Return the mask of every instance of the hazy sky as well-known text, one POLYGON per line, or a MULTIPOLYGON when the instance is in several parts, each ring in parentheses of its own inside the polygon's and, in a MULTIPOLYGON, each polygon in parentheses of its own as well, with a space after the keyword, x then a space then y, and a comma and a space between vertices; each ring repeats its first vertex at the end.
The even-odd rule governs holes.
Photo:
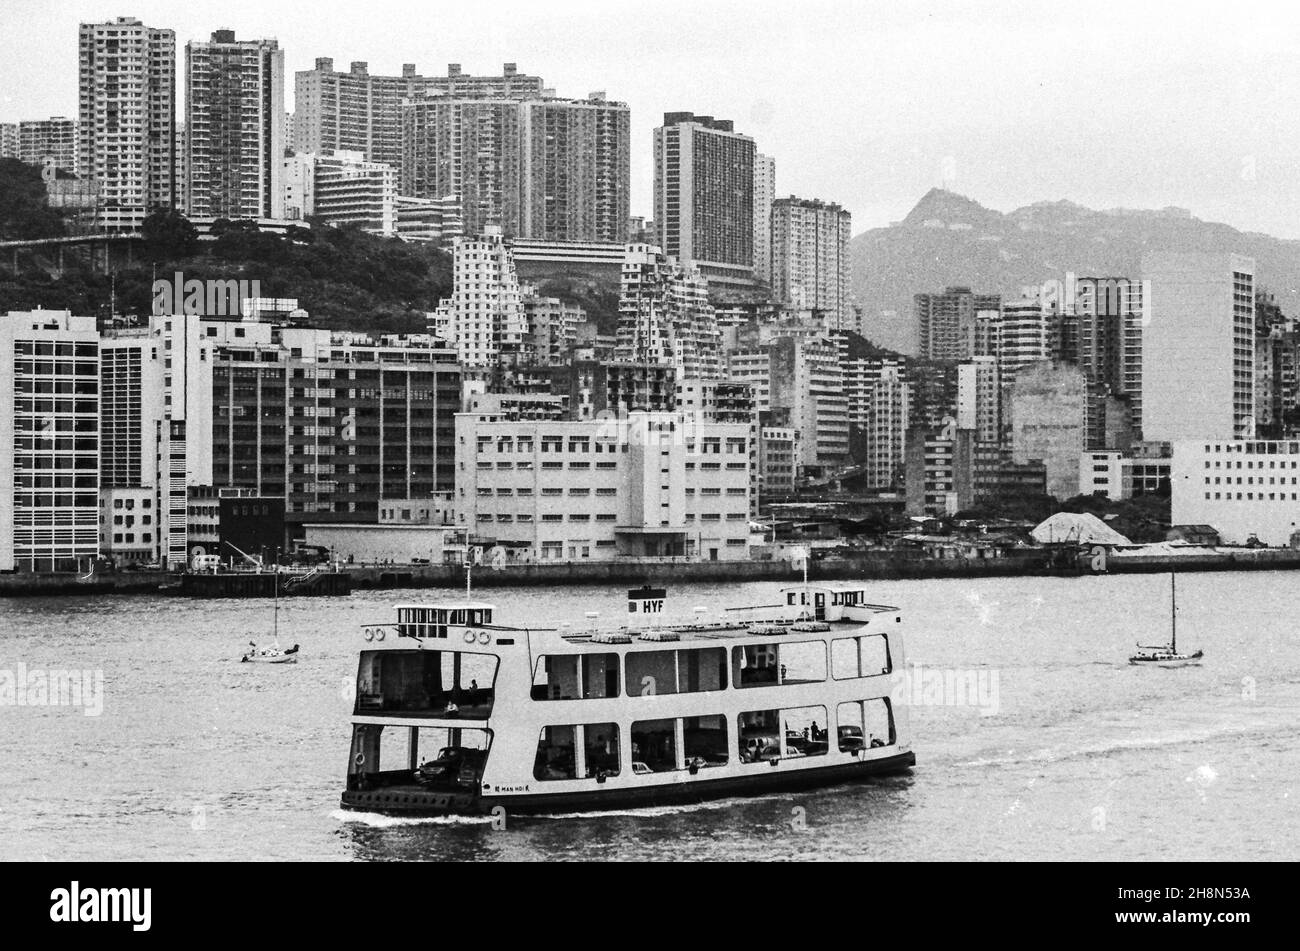
POLYGON ((837 201, 853 212, 855 233, 901 218, 929 187, 941 183, 1003 212, 1034 201, 1067 198, 1095 208, 1184 206, 1200 217, 1285 237, 1300 238, 1300 10, 1291 4, 1244 2, 937 2, 662 0, 638 3, 496 0, 492 3, 388 0, 105 2, 70 0, 0 0, 0 121, 76 114, 77 25, 124 15, 176 30, 180 60, 185 42, 230 27, 242 38, 275 37, 286 51, 287 99, 292 98, 292 73, 327 55, 341 68, 365 59, 374 73, 396 74, 403 62, 414 62, 424 74, 441 74, 450 61, 473 73, 498 73, 506 60, 543 79, 565 97, 602 90, 632 107, 632 213, 650 214, 650 133, 665 111, 689 110, 731 119, 777 162, 777 192, 837 201))

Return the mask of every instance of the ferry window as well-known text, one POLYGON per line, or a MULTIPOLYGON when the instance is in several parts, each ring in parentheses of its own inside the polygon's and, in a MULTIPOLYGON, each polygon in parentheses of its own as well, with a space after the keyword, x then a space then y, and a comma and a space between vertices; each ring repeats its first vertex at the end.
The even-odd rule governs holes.
POLYGON ((897 741, 895 726, 890 700, 886 698, 871 699, 840 704, 837 709, 837 727, 840 751, 853 752, 864 748, 871 749, 894 745, 897 741))
POLYGON ((738 688, 787 684, 816 683, 825 681, 827 673, 826 649, 823 641, 806 641, 802 642, 778 642, 734 647, 732 662, 734 682, 738 688))
POLYGON ((679 761, 680 749, 677 738, 677 719, 658 719, 633 722, 631 729, 631 749, 634 772, 663 772, 682 768, 684 764, 679 761))
POLYGON ((494 698, 494 686, 499 662, 495 655, 429 650, 392 650, 388 651, 363 651, 359 668, 355 714, 372 714, 481 719, 491 714, 494 698))
POLYGON ((688 769, 692 766, 700 768, 726 765, 729 760, 726 717, 722 715, 683 718, 683 734, 684 762, 688 769))
POLYGON ((720 691, 726 689, 727 679, 725 647, 630 652, 624 656, 627 667, 627 696, 633 696, 720 691))
POLYGON ((356 725, 354 729, 349 761, 348 790, 362 790, 401 787, 413 792, 429 789, 477 789, 491 744, 491 735, 488 730, 465 728, 458 729, 372 725, 356 725))
POLYGON ((581 778, 598 778, 603 775, 617 775, 620 770, 619 728, 616 723, 605 723, 546 726, 540 733, 534 766, 534 777, 542 781, 581 778))
POLYGON ((872 676, 891 673, 892 661, 886 635, 880 634, 838 639, 832 642, 831 648, 833 677, 838 680, 872 676))
POLYGON ((544 655, 538 658, 533 674, 532 699, 537 700, 597 699, 619 696, 619 668, 618 655, 613 653, 566 655, 544 655))
POLYGON ((754 711, 740 714, 738 720, 738 746, 741 761, 747 763, 826 754, 828 747, 828 722, 826 708, 822 706, 754 711))

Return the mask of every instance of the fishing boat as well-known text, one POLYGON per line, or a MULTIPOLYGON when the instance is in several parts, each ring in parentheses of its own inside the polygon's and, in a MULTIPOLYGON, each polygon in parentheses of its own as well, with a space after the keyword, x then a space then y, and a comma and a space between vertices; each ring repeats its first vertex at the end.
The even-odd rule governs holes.
POLYGON ((273 621, 273 643, 268 647, 259 649, 253 641, 249 641, 249 651, 245 652, 241 658, 241 662, 274 663, 278 664, 289 663, 297 663, 300 644, 296 643, 290 648, 281 648, 278 641, 279 587, 278 580, 280 568, 277 564, 275 573, 276 577, 273 584, 274 594, 273 621))
POLYGON ((1199 666, 1204 653, 1199 649, 1192 653, 1178 653, 1176 642, 1177 626, 1176 575, 1171 572, 1171 633, 1169 645, 1146 645, 1138 644, 1139 652, 1129 657, 1130 664, 1170 668, 1192 666, 1199 666))
POLYGON ((628 591, 628 624, 602 627, 595 612, 557 627, 499 624, 495 605, 469 597, 396 606, 396 621, 363 626, 346 784, 341 799, 344 809, 400 815, 552 813, 695 802, 708 799, 820 787, 910 770, 915 763, 904 708, 891 702, 892 673, 905 665, 900 609, 868 602, 863 586, 808 584, 782 590, 773 603, 716 612, 700 608, 671 621, 664 588, 640 588, 628 591))

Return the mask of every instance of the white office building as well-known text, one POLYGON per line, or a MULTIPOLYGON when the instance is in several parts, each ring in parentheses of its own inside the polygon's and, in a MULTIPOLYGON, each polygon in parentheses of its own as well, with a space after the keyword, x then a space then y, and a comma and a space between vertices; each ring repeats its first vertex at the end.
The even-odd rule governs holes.
POLYGON ((99 343, 94 318, 73 316, 67 311, 11 312, 0 320, 0 571, 85 571, 99 551, 99 343))
POLYGON ((1223 441, 1254 436, 1255 262, 1251 258, 1230 254, 1186 253, 1149 253, 1143 257, 1142 274, 1147 290, 1141 347, 1141 424, 1145 440, 1170 442, 1203 439, 1223 441))
POLYGON ((456 421, 456 524, 470 533, 472 543, 502 548, 509 560, 550 562, 679 557, 730 561, 747 557, 750 502, 750 426, 742 423, 703 423, 684 414, 635 412, 615 420, 584 421, 520 420, 485 414, 458 414, 456 421))
POLYGON ((1174 525, 1211 525, 1226 544, 1244 544, 1253 536, 1270 546, 1289 546, 1300 525, 1300 441, 1191 440, 1174 443, 1171 473, 1171 519, 1174 525))

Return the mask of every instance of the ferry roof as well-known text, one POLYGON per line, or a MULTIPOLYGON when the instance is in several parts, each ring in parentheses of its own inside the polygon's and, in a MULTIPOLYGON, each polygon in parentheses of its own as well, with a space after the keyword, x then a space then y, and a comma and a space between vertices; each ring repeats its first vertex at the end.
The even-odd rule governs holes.
POLYGON ((412 609, 455 610, 496 610, 496 605, 488 602, 465 600, 458 601, 433 601, 413 603, 403 603, 396 605, 396 610, 412 609))

